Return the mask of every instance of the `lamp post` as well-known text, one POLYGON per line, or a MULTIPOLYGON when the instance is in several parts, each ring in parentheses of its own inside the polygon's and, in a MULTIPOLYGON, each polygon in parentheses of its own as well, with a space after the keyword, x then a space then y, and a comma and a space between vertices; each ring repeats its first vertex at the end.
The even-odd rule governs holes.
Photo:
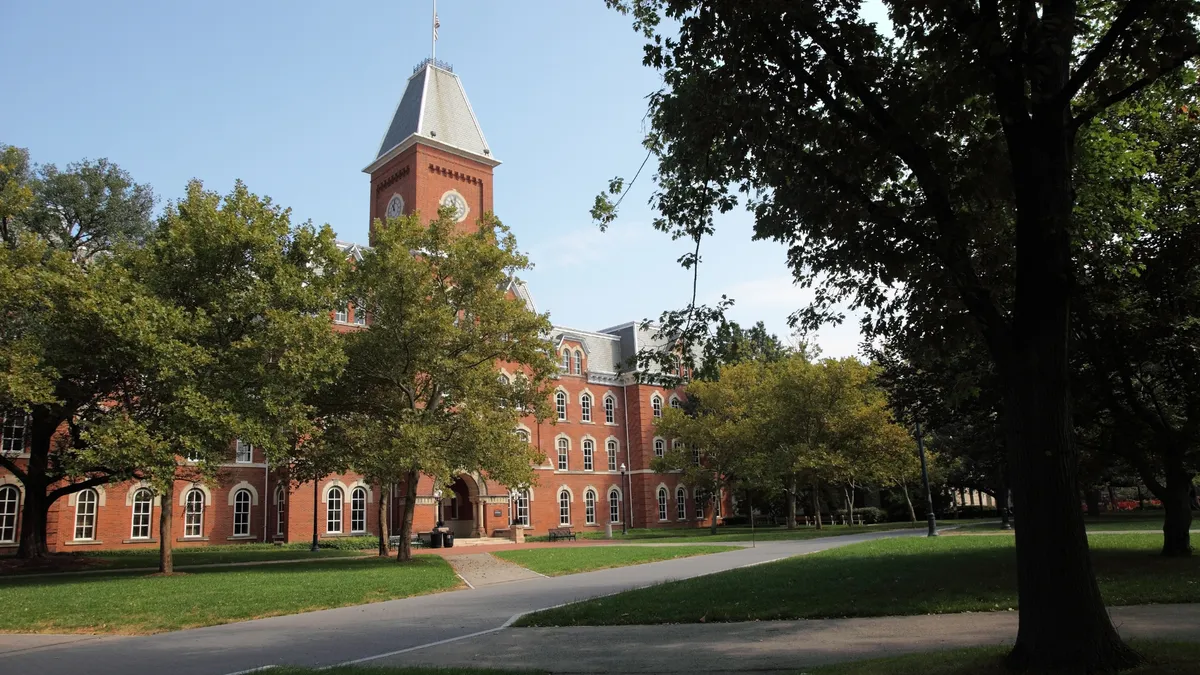
MULTIPOLYGON (((619 467, 622 478, 622 487, 623 491, 626 490, 626 473, 627 467, 623 462, 619 467)), ((624 517, 622 520, 622 534, 624 537, 627 533, 628 523, 628 517, 624 517)), ((624 505, 625 499, 622 499, 622 510, 625 510, 624 505)))
POLYGON ((923 436, 919 419, 916 423, 916 434, 921 466, 923 484, 926 493, 927 503, 928 537, 934 537, 938 535, 931 491, 923 442, 923 436))
POLYGON ((439 487, 432 492, 437 504, 436 527, 442 527, 443 523, 442 490, 439 487))
POLYGON ((315 552, 319 550, 318 539, 318 479, 314 479, 313 516, 313 525, 312 534, 311 551, 315 552))

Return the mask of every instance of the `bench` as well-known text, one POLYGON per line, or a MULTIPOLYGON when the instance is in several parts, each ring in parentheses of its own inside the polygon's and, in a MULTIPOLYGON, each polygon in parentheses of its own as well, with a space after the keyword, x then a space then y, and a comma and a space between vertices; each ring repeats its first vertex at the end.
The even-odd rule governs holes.
POLYGON ((549 540, 552 542, 561 539, 565 539, 576 540, 576 534, 568 527, 562 527, 558 528, 553 528, 548 531, 549 540))
MULTIPOLYGON (((410 545, 414 547, 425 547, 428 543, 428 533, 414 533, 410 540, 410 545)), ((392 548, 397 548, 400 544, 402 538, 398 535, 389 536, 389 546, 392 548)))

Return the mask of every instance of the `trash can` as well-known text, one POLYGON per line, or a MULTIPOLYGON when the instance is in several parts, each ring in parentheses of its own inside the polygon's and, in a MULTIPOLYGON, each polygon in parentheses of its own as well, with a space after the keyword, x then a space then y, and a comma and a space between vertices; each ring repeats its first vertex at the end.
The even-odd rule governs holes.
POLYGON ((443 535, 444 546, 447 548, 452 548, 454 545, 454 536, 453 532, 446 531, 443 535))
POLYGON ((430 532, 430 539, 431 543, 430 547, 434 549, 441 548, 443 547, 443 533, 439 531, 435 530, 430 532))

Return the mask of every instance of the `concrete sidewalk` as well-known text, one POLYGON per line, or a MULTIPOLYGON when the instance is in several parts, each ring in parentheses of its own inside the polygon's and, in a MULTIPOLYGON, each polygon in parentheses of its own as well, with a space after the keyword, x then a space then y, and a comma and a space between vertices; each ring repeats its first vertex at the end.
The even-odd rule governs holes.
MULTIPOLYGON (((418 650, 369 662, 370 666, 458 666, 541 669, 554 673, 706 673, 796 673, 797 669, 832 663, 962 647, 1011 644, 1017 632, 1018 612, 979 613, 823 620, 557 628, 511 628, 451 644, 418 650), (562 650, 547 646, 570 646, 562 650)), ((1123 638, 1200 642, 1200 604, 1115 607, 1109 611, 1123 638)))

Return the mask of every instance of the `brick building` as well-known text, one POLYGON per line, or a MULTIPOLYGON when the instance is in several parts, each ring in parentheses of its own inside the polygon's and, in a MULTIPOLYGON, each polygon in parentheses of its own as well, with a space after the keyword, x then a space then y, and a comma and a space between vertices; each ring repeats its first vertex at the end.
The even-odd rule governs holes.
MULTIPOLYGON (((515 431, 545 455, 533 486, 517 491, 475 474, 457 475, 448 493, 436 495, 432 478, 422 477, 417 492, 413 530, 429 530, 440 517, 459 537, 486 536, 519 522, 534 534, 567 524, 578 530, 603 529, 606 523, 639 527, 699 526, 721 516, 674 474, 653 473, 649 463, 666 450, 670 441, 655 434, 654 421, 665 407, 679 405, 678 393, 638 382, 631 363, 638 350, 653 344, 652 333, 632 322, 597 331, 555 326, 550 336, 562 364, 553 394, 557 418, 540 424, 529 417, 515 431)), ((53 551, 157 546, 160 508, 174 510, 173 535, 180 546, 248 541, 308 541, 315 521, 321 539, 377 532, 379 490, 392 489, 387 517, 394 531, 407 505, 398 486, 370 485, 354 474, 340 474, 298 486, 271 470, 260 450, 235 441, 213 484, 191 480, 190 462, 182 461, 172 504, 162 504, 146 485, 134 482, 101 486, 58 500, 50 511, 48 538, 53 551)), ((492 208, 492 175, 499 162, 492 154, 458 77, 447 65, 428 59, 411 76, 375 159, 363 171, 370 175, 370 222, 412 212, 434 213, 439 205, 452 206, 465 229, 492 208)), ((24 490, 12 474, 0 471, 0 553, 16 546, 24 490)), ((1 451, 20 461, 29 456, 23 418, 9 414, 3 419, 1 451)), ((334 330, 356 330, 367 322, 351 307, 333 314, 334 330)), ((514 299, 535 307, 529 289, 520 281, 509 287, 514 299)), ((359 244, 341 243, 348 257, 360 254, 359 244)), ((502 378, 514 375, 498 365, 502 378)), ((720 507, 729 508, 728 495, 720 507)))

